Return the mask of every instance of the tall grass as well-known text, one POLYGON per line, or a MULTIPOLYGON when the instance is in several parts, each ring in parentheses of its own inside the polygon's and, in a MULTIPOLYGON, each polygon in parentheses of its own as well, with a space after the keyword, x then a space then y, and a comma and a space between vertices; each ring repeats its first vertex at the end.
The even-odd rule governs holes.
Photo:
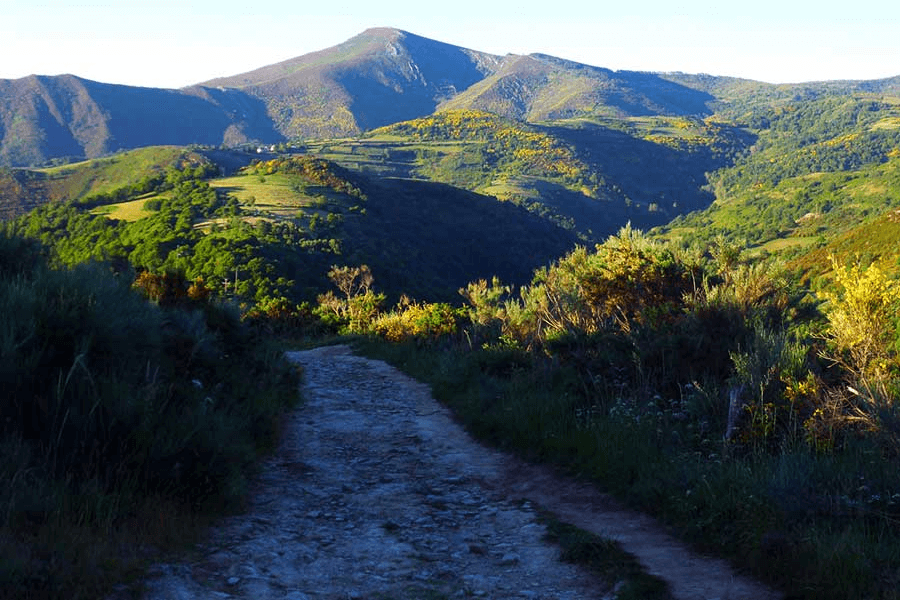
POLYGON ((280 412, 297 400, 296 375, 277 350, 252 334, 232 308, 204 303, 166 308, 148 302, 100 265, 84 266, 63 272, 44 268, 37 248, 21 240, 0 238, 0 389, 4 389, 0 417, 0 589, 17 597, 95 597, 137 569, 149 550, 184 541, 211 513, 240 506, 248 474, 259 452, 273 444, 280 412))

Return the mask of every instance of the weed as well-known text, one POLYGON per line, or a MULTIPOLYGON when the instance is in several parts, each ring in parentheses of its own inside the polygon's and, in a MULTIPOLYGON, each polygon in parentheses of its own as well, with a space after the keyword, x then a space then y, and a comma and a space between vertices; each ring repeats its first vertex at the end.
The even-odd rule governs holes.
POLYGON ((560 546, 561 550, 561 560, 582 566, 590 570, 605 581, 608 585, 616 590, 616 598, 623 600, 668 600, 672 598, 666 583, 658 577, 647 574, 636 558, 623 550, 618 543, 600 537, 560 521, 548 511, 540 511, 540 518, 547 528, 546 539, 560 546))

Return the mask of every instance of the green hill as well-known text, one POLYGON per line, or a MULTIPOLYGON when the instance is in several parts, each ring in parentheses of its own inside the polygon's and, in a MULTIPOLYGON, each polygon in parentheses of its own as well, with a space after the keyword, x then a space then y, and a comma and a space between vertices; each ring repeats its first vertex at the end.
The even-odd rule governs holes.
POLYGON ((652 116, 625 119, 579 118, 556 121, 551 125, 530 125, 479 110, 445 110, 430 116, 385 127, 358 138, 305 143, 302 149, 349 167, 383 175, 430 180, 486 194, 527 207, 534 212, 578 233, 585 240, 600 241, 629 221, 643 228, 668 222, 673 216, 709 206, 714 197, 705 188, 706 174, 728 164, 752 142, 752 136, 734 127, 696 118, 652 116))
POLYGON ((709 104, 716 98, 709 93, 686 87, 652 73, 618 72, 539 54, 524 56, 508 56, 497 71, 442 105, 441 110, 464 109, 483 110, 513 118, 534 122, 588 115, 620 117, 655 115, 703 115, 711 113, 709 104))
POLYGON ((39 169, 0 169, 0 220, 6 220, 22 214, 44 203, 74 200, 100 202, 100 196, 104 196, 106 202, 125 198, 149 189, 165 176, 167 170, 211 166, 211 162, 204 156, 181 147, 166 146, 144 148, 118 154, 110 157, 79 162, 62 166, 39 169))
POLYGON ((826 95, 816 100, 800 100, 769 107, 759 107, 746 116, 757 138, 750 151, 732 165, 713 174, 710 179, 717 199, 708 209, 675 220, 662 230, 668 236, 711 239, 719 235, 744 238, 751 244, 770 244, 773 240, 816 239, 821 243, 900 204, 900 101, 892 97, 866 93, 826 95))
POLYGON ((249 302, 284 297, 297 301, 313 299, 327 284, 326 274, 332 264, 369 264, 381 289, 395 297, 405 292, 424 299, 452 300, 471 279, 498 276, 511 283, 527 283, 534 269, 543 266, 574 247, 577 238, 571 232, 510 203, 438 183, 366 176, 318 158, 295 156, 254 163, 235 175, 205 183, 192 178, 193 169, 182 170, 180 179, 169 173, 154 195, 140 193, 97 207, 97 202, 60 202, 43 205, 10 225, 15 233, 39 239, 52 249, 60 262, 72 265, 91 258, 153 271, 180 270, 190 279, 203 278, 220 294, 238 294, 249 302))

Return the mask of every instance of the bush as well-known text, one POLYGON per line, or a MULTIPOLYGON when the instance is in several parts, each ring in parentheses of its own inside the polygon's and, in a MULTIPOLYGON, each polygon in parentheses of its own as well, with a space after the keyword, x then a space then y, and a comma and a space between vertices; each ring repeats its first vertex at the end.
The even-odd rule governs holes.
POLYGON ((840 265, 832 258, 833 267, 838 291, 824 294, 829 302, 827 313, 829 324, 827 338, 830 343, 829 359, 844 368, 850 377, 849 384, 861 388, 873 401, 890 403, 890 380, 897 376, 898 366, 894 344, 898 338, 895 321, 900 305, 900 285, 890 279, 874 264, 863 270, 858 266, 848 268, 840 265))
POLYGON ((454 334, 458 329, 458 323, 462 316, 462 311, 443 303, 434 304, 424 303, 409 303, 392 312, 380 315, 372 323, 371 328, 373 332, 384 337, 390 341, 398 342, 414 338, 418 340, 433 340, 443 336, 454 334))
MULTIPOLYGON (((6 267, 23 243, 0 237, 0 434, 0 512, 0 539, 29 539, 60 564, 71 564, 54 553, 81 546, 84 526, 101 536, 129 516, 137 498, 176 501, 199 510, 240 501, 247 471, 259 451, 272 445, 280 412, 297 400, 296 376, 279 351, 257 338, 230 307, 204 303, 168 307, 150 303, 102 266, 88 265, 65 271, 50 270, 38 263, 28 272, 6 267), (53 536, 35 539, 33 529, 52 522, 53 536)), ((51 578, 70 592, 92 574, 29 574, 27 561, 8 573, 0 571, 0 585, 26 593, 28 582, 51 578)), ((16 549, 0 544, 0 560, 16 549)))

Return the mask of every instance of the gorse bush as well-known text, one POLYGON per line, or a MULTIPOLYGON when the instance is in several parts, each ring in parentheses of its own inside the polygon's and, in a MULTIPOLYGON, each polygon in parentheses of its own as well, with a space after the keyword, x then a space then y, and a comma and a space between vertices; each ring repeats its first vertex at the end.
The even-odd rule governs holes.
POLYGON ((895 346, 898 338, 895 320, 900 304, 900 285, 890 279, 874 264, 863 270, 858 266, 844 267, 832 259, 837 291, 824 293, 830 305, 827 311, 829 326, 827 337, 830 346, 826 357, 844 368, 854 379, 848 383, 863 388, 875 401, 891 402, 889 383, 899 373, 895 346))
POLYGON ((412 339, 423 341, 428 341, 454 334, 458 331, 458 324, 462 317, 462 311, 444 303, 432 304, 401 301, 400 305, 396 310, 382 314, 375 318, 371 325, 371 331, 390 341, 397 342, 412 339))
POLYGON ((372 290, 374 278, 368 265, 354 267, 333 265, 327 276, 343 296, 338 298, 331 290, 318 296, 318 306, 316 311, 320 318, 332 328, 352 333, 360 333, 368 330, 385 300, 385 296, 372 290))

